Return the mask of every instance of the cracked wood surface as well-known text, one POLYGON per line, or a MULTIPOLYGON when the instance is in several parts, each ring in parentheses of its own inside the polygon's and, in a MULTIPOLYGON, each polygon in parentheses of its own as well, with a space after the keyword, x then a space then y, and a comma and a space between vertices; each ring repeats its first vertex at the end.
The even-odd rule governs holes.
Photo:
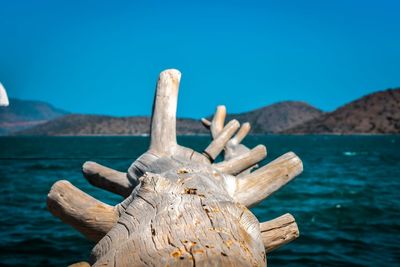
POLYGON ((259 266, 265 265, 265 254, 260 236, 259 224, 257 220, 246 207, 234 202, 232 198, 227 195, 222 185, 211 178, 207 170, 201 171, 183 168, 160 175, 149 173, 142 177, 142 186, 132 203, 127 208, 111 231, 97 244, 92 253, 91 260, 97 266, 189 266, 201 264, 232 266, 242 266, 246 265, 259 266))

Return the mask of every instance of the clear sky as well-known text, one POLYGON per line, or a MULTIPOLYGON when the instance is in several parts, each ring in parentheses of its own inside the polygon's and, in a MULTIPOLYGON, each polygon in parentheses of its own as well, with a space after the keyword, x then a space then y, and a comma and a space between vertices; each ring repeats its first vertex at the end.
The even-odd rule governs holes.
POLYGON ((324 110, 332 110, 345 103, 368 93, 400 85, 400 1, 337 0, 215 1, 162 1, 148 0, 138 1, 34 0, 30 1, 14 0, 0 0, 0 79, 11 97, 46 101, 71 112, 118 115, 150 115, 156 80, 160 71, 167 68, 178 68, 183 74, 181 82, 178 115, 186 117, 199 117, 210 114, 218 104, 226 104, 229 112, 243 112, 279 101, 290 100, 305 101, 324 110))

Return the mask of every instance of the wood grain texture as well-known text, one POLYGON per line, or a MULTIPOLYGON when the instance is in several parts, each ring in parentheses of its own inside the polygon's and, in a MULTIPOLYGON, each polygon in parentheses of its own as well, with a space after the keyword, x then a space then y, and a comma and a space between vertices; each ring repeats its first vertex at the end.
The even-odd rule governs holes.
POLYGON ((284 215, 269 221, 260 224, 261 235, 265 249, 266 253, 268 253, 290 242, 299 237, 299 230, 294 218, 291 214, 284 214, 284 215))
POLYGON ((200 266, 265 266, 265 256, 264 247, 260 237, 259 223, 246 207, 234 202, 232 198, 228 196, 222 184, 215 180, 211 179, 207 169, 191 168, 183 168, 169 171, 161 175, 148 173, 142 177, 142 185, 137 195, 113 228, 96 246, 92 251, 91 262, 95 266, 200 266))

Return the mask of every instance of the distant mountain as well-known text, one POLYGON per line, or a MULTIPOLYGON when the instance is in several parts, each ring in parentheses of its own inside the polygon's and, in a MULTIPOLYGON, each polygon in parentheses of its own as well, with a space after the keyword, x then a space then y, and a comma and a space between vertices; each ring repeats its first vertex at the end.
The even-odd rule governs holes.
POLYGON ((277 133, 283 131, 310 120, 321 116, 323 112, 308 104, 303 102, 289 101, 285 101, 263 107, 246 113, 234 114, 228 116, 228 119, 236 118, 241 122, 250 122, 252 127, 251 133, 259 134, 272 133, 277 133))
MULTIPOLYGON (((72 114, 48 122, 26 130, 17 133, 20 135, 136 135, 149 134, 150 130, 150 118, 141 116, 123 117, 118 117, 98 115, 88 115, 72 114)), ((205 134, 209 132, 203 127, 199 121, 192 119, 177 119, 177 134, 205 134)))
MULTIPOLYGON (((92 115, 82 115, 72 114, 48 122, 17 133, 23 135, 135 135, 148 134, 150 129, 150 121, 148 117, 119 117, 92 115)), ((312 107, 305 103, 288 101, 272 105, 246 113, 236 114, 229 116, 228 119, 235 118, 242 122, 250 122, 253 127, 252 133, 275 133, 319 116, 322 112, 312 107)), ((189 119, 178 119, 177 124, 177 134, 208 134, 208 131, 201 124, 199 120, 189 119)))
MULTIPOLYGON (((237 118, 241 123, 249 121, 252 125, 252 133, 258 134, 273 133, 296 134, 353 134, 368 133, 372 134, 381 133, 400 133, 400 88, 373 93, 363 97, 339 108, 333 112, 325 113, 303 102, 287 101, 274 104, 248 112, 229 115, 227 119, 237 118)), ((15 134, 22 135, 137 135, 148 134, 150 129, 150 118, 141 116, 121 117, 71 114, 67 115, 65 111, 59 110, 46 103, 33 101, 24 101, 12 99, 10 107, 0 109, 0 133, 6 134, 19 129, 23 129, 15 134)), ((177 134, 208 134, 199 121, 192 119, 177 119, 177 134)))
POLYGON ((396 134, 400 133, 400 88, 395 88, 370 94, 363 97, 343 106, 332 112, 328 113, 290 129, 282 132, 293 134, 303 134, 314 133, 321 134, 325 133, 340 134, 389 134, 391 133, 396 134))
POLYGON ((67 114, 67 112, 56 108, 51 105, 44 102, 38 101, 21 100, 13 98, 10 98, 9 106, 5 107, 1 106, 0 109, 0 135, 4 134, 8 134, 17 131, 25 129, 38 125, 67 114))

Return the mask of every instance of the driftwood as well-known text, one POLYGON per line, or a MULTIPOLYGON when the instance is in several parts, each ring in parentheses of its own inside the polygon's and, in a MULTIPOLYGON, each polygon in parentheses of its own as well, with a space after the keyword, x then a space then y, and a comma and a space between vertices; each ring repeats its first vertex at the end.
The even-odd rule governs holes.
MULTIPOLYGON (((291 215, 287 214, 268 222, 260 223, 247 208, 257 204, 291 180, 303 170, 301 160, 292 152, 287 153, 261 168, 252 171, 266 155, 266 149, 262 144, 250 150, 241 143, 250 130, 250 126, 247 122, 240 127, 239 121, 233 120, 225 124, 226 110, 224 106, 218 106, 212 121, 202 119, 203 124, 211 130, 212 142, 201 153, 179 145, 176 140, 176 114, 178 91, 181 74, 176 70, 166 70, 161 73, 157 85, 153 108, 151 130, 151 140, 149 150, 133 162, 126 173, 117 171, 93 162, 86 162, 82 169, 84 176, 93 185, 123 196, 124 200, 116 206, 107 205, 81 191, 66 181, 59 181, 53 185, 48 195, 48 209, 63 221, 76 229, 89 239, 98 242, 90 254, 89 265, 101 266, 266 266, 266 253, 296 238, 299 234, 295 220, 291 215), (224 160, 221 162, 213 162, 222 151, 224 160)), ((87 263, 80 262, 73 266, 88 266, 87 263)))

